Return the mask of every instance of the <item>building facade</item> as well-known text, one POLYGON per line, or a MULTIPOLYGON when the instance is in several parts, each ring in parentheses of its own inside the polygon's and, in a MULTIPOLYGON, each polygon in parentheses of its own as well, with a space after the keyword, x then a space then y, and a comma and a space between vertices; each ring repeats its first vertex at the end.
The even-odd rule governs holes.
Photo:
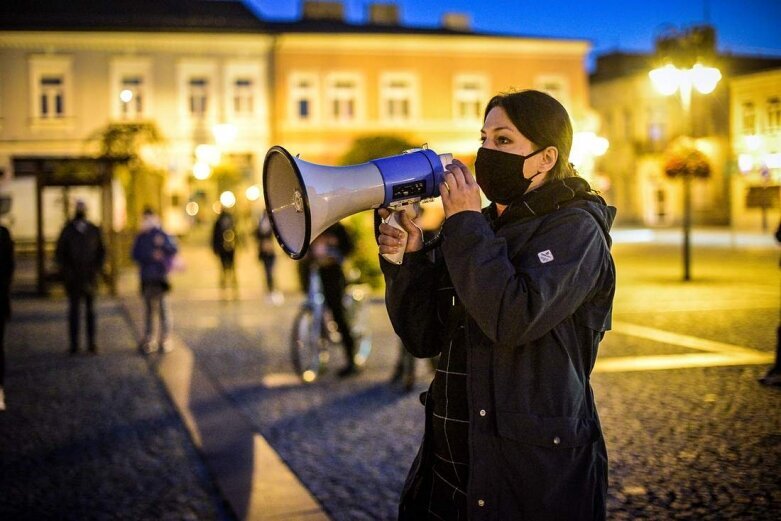
MULTIPOLYGON (((483 106, 497 92, 534 87, 549 92, 565 103, 577 128, 594 130, 585 60, 590 48, 586 41, 478 34, 469 29, 467 16, 446 15, 440 28, 408 28, 399 23, 398 8, 388 4, 371 5, 365 24, 345 23, 340 2, 305 2, 303 19, 293 22, 267 22, 240 2, 177 1, 162 0, 124 7, 110 1, 98 6, 79 1, 65 5, 5 8, 0 15, 0 165, 3 191, 12 192, 14 233, 23 242, 35 232, 34 178, 14 175, 14 163, 21 158, 97 155, 97 135, 113 123, 152 122, 159 130, 164 142, 140 148, 141 158, 163 174, 158 197, 150 202, 162 209, 167 226, 176 233, 185 234, 198 219, 209 220, 222 192, 230 191, 244 212, 256 211, 263 158, 269 146, 280 145, 314 163, 337 164, 356 138, 371 135, 392 135, 471 161, 478 147, 483 106)), ((78 195, 101 205, 101 198, 85 187, 69 190, 47 189, 43 195, 45 236, 52 241, 64 221, 69 199, 78 195)), ((129 184, 116 181, 113 229, 126 230, 129 212, 139 211, 138 205, 127 207, 129 184)))
POLYGON ((735 174, 732 178, 732 221, 738 227, 756 230, 774 231, 781 219, 779 204, 781 196, 781 67, 768 71, 738 76, 731 80, 730 101, 732 147, 735 174))
POLYGON ((660 38, 657 42, 657 52, 653 54, 636 54, 614 53, 600 56, 590 84, 591 105, 599 115, 601 131, 610 141, 610 149, 597 162, 598 175, 605 180, 605 197, 619 208, 617 223, 662 227, 680 224, 684 216, 683 185, 681 180, 667 178, 664 167, 673 148, 684 140, 706 156, 710 167, 710 176, 706 179, 693 179, 691 187, 691 207, 694 223, 700 225, 728 225, 734 220, 734 192, 736 161, 731 143, 730 106, 731 79, 748 71, 767 69, 781 65, 781 59, 720 54, 716 52, 714 30, 707 26, 694 28, 686 34, 660 38), (648 72, 666 62, 670 42, 679 38, 694 38, 700 48, 685 50, 692 65, 697 62, 720 69, 722 78, 711 93, 701 94, 693 90, 688 107, 678 91, 670 97, 655 91, 648 72))

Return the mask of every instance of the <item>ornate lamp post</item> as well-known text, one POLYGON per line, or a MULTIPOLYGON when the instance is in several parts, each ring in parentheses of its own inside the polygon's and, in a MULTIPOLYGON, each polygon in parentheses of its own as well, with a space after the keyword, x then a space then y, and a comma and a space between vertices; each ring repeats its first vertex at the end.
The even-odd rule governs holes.
MULTIPOLYGON (((684 65, 677 66, 670 62, 661 67, 651 70, 649 76, 654 87, 660 94, 669 95, 679 92, 681 105, 684 113, 685 136, 691 136, 692 132, 691 111, 691 97, 693 88, 703 95, 713 92, 721 78, 721 72, 716 68, 703 65, 698 58, 692 58, 695 54, 691 51, 696 50, 688 40, 699 33, 694 32, 690 34, 683 34, 672 40, 676 51, 669 60, 676 59, 684 65)), ((683 179, 683 201, 684 205, 683 228, 683 245, 684 281, 690 280, 690 239, 691 217, 691 179, 696 175, 693 170, 685 168, 677 172, 683 179)), ((667 41, 668 46, 672 41, 667 41)))

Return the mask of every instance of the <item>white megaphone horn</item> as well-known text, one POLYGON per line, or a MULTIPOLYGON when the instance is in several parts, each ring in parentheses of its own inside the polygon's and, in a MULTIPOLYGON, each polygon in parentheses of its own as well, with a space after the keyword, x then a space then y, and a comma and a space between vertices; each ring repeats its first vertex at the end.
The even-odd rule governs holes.
MULTIPOLYGON (((274 233, 283 250, 293 259, 301 259, 306 253, 312 241, 330 226, 346 217, 365 210, 383 207, 393 209, 425 199, 439 196, 439 186, 443 178, 445 166, 452 161, 452 154, 437 154, 429 149, 414 149, 395 156, 377 159, 358 165, 335 167, 310 163, 293 156, 281 146, 273 146, 267 152, 263 168, 264 198, 274 233)), ((403 254, 403 247, 398 255, 383 255, 388 260, 400 265, 403 254)), ((389 223, 399 228, 397 212, 391 212, 389 223)))

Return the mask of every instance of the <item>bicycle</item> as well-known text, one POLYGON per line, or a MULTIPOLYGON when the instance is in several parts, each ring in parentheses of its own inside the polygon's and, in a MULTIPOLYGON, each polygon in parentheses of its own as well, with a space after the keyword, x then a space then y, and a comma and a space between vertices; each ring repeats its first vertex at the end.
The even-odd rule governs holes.
MULTIPOLYGON (((291 359, 296 374, 306 383, 312 383, 325 371, 330 357, 330 346, 341 344, 341 337, 335 322, 326 306, 317 265, 314 261, 309 268, 309 285, 306 298, 294 319, 291 337, 291 359)), ((355 343, 354 362, 357 367, 364 366, 372 348, 372 333, 369 324, 368 309, 365 304, 369 294, 367 285, 357 283, 353 277, 347 281, 343 304, 355 343)))

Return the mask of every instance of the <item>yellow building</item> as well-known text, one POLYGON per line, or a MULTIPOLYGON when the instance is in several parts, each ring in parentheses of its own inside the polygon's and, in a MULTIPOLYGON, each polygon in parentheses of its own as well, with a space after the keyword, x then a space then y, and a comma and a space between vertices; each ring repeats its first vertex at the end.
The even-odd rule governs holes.
MULTIPOLYGON (((571 113, 577 130, 596 130, 589 99, 585 60, 591 46, 586 41, 479 34, 470 29, 468 16, 444 12, 441 27, 413 28, 402 26, 397 6, 385 3, 370 4, 369 18, 361 25, 345 22, 341 2, 304 2, 304 18, 291 22, 269 22, 252 13, 241 1, 180 1, 174 14, 163 2, 136 9, 131 3, 93 2, 88 9, 54 0, 27 5, 0 5, 0 168, 4 173, 0 189, 13 193, 13 227, 20 242, 32 239, 36 229, 35 178, 15 173, 15 165, 26 159, 45 157, 64 158, 98 153, 90 137, 113 122, 154 122, 165 138, 164 144, 141 149, 143 159, 163 173, 155 202, 162 210, 169 230, 184 234, 198 218, 210 221, 212 209, 223 189, 230 188, 247 213, 257 211, 257 192, 265 150, 278 144, 312 162, 336 164, 358 136, 391 134, 470 161, 478 147, 483 107, 490 97, 500 91, 531 88, 545 90, 560 99, 571 113)), ((102 196, 88 187, 43 189, 43 233, 51 242, 63 223, 68 198, 78 195, 93 200, 93 217, 101 215, 102 196)), ((116 182, 113 227, 118 232, 126 228, 128 213, 140 210, 136 207, 125 208, 128 186, 116 182)))
POLYGON ((735 174, 732 178, 732 221, 736 227, 755 230, 774 231, 781 218, 779 210, 779 200, 781 196, 781 67, 773 70, 735 77, 731 81, 730 101, 732 148, 736 165, 735 174))

